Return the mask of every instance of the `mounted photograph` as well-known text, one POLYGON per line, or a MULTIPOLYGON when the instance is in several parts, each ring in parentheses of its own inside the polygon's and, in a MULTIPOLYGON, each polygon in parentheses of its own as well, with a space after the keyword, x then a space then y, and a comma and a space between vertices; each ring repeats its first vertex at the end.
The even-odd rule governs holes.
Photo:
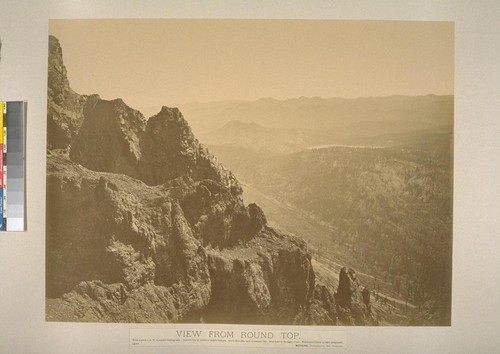
POLYGON ((350 326, 451 326, 453 218, 454 100, 454 22, 410 21, 215 19, 66 19, 49 21, 48 55, 46 183, 46 322, 176 323, 350 326))

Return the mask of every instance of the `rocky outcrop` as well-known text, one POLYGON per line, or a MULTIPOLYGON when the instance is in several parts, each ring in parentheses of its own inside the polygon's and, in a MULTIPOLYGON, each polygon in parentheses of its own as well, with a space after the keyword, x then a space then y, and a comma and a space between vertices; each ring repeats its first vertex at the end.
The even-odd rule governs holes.
POLYGON ((243 323, 299 324, 305 322, 305 316, 313 298, 315 278, 308 253, 303 242, 291 242, 283 235, 265 226, 259 237, 253 239, 244 247, 235 247, 218 251, 210 251, 208 257, 208 262, 212 283, 212 297, 204 317, 208 322, 243 323))
MULTIPOLYGON (((163 107, 159 113, 148 120, 121 100, 103 101, 97 96, 80 96, 70 89, 62 59, 62 51, 57 40, 51 36, 49 44, 48 127, 47 173, 46 274, 47 319, 53 321, 270 323, 275 324, 337 324, 337 308, 332 289, 317 282, 306 244, 301 240, 268 227, 263 211, 255 204, 244 206, 241 195, 242 191, 236 179, 196 140, 181 113, 175 108, 163 107)), ((343 290, 339 289, 338 301, 344 303, 343 290)))
POLYGON ((234 196, 241 195, 241 188, 235 177, 220 164, 216 160, 198 141, 194 136, 189 126, 179 110, 175 108, 163 107, 160 112, 149 119, 147 123, 145 138, 142 143, 144 156, 141 170, 143 171, 141 178, 148 184, 157 184, 165 182, 182 175, 189 175, 196 180, 202 180, 207 179, 220 183, 231 191, 234 196))
POLYGON ((70 159, 92 170, 120 173, 136 178, 140 178, 141 140, 145 134, 146 121, 141 113, 128 107, 120 98, 112 101, 98 100, 86 103, 83 115, 83 122, 78 132, 71 141, 70 159))
POLYGON ((317 325, 326 325, 345 324, 339 321, 337 309, 334 294, 334 289, 318 282, 316 282, 314 290, 314 294, 306 319, 306 324, 317 325))
POLYGON ((70 158, 83 166, 95 171, 121 173, 141 180, 150 186, 167 182, 178 177, 188 175, 196 180, 209 179, 221 183, 230 189, 234 196, 241 194, 241 188, 233 174, 224 169, 210 153, 198 142, 184 118, 178 109, 163 107, 159 113, 147 120, 140 112, 129 107, 120 99, 108 101, 100 99, 98 95, 78 95, 71 89, 67 77, 67 72, 63 62, 62 50, 57 39, 50 35, 49 40, 48 114, 48 137, 47 144, 49 149, 68 149, 70 158))
POLYGON ((375 324, 370 303, 370 290, 362 287, 354 269, 343 267, 339 274, 339 283, 337 291, 335 295, 339 320, 346 325, 364 325, 375 324))
POLYGON ((48 113, 47 120, 47 147, 50 149, 55 148, 64 149, 70 144, 72 139, 76 136, 82 124, 83 120, 84 108, 87 102, 93 102, 99 99, 98 95, 88 96, 78 95, 70 88, 66 68, 63 63, 62 54, 62 50, 57 39, 50 35, 49 41, 48 80, 48 105, 47 109, 48 113))
MULTIPOLYGON (((50 302, 55 306, 48 308, 48 319, 56 320, 107 321, 156 321, 160 322, 181 321, 207 306, 210 299, 211 283, 206 252, 202 245, 203 234, 197 231, 186 218, 182 204, 203 185, 187 177, 174 180, 167 184, 151 186, 125 175, 91 171, 72 161, 61 151, 49 151, 47 171, 47 298, 58 300, 50 302), (59 311, 49 311, 56 306, 59 311)), ((249 213, 238 219, 249 223, 253 222, 249 213)), ((211 216, 199 217, 211 221, 211 216)))

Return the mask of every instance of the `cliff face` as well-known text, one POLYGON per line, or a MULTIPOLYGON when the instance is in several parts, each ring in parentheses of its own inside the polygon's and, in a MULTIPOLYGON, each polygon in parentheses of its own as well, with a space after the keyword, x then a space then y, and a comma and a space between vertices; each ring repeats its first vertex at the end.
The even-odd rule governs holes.
POLYGON ((50 149, 67 147, 78 132, 83 122, 83 109, 87 102, 97 100, 99 96, 82 96, 77 94, 70 88, 66 69, 62 61, 62 50, 56 38, 51 36, 49 40, 48 78, 48 104, 47 108, 48 112, 47 123, 47 147, 50 149))
POLYGON ((244 206, 239 183, 194 137, 186 121, 177 109, 163 107, 159 113, 147 120, 137 111, 130 108, 120 99, 105 101, 96 95, 83 96, 71 91, 62 59, 62 50, 56 38, 50 36, 49 45, 47 187, 47 242, 46 317, 52 321, 170 322, 270 323, 291 324, 337 324, 337 308, 332 290, 316 282, 311 260, 304 242, 268 227, 264 213, 257 205, 244 206))

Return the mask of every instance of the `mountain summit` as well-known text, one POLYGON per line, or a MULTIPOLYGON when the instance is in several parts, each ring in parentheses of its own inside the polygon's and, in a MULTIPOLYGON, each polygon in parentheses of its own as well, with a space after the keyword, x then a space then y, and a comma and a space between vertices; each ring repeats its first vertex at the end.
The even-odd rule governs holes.
MULTIPOLYGON (((242 189, 233 174, 225 169, 193 135, 189 126, 178 109, 165 107, 147 121, 140 112, 126 105, 121 99, 103 100, 97 95, 79 95, 70 88, 62 58, 62 50, 57 38, 50 36, 49 44, 47 186, 47 212, 46 317, 50 321, 133 322, 199 322, 283 324, 339 324, 333 288, 319 283, 316 278, 305 242, 300 239, 284 234, 268 226, 263 212, 255 203, 245 206, 241 197, 242 189)), ((353 314, 357 323, 369 323, 371 315, 366 308, 353 314)))

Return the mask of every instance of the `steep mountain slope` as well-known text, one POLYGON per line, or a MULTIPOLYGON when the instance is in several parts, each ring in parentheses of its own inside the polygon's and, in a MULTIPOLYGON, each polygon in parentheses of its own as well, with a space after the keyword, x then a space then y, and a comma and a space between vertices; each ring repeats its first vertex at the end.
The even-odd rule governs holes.
POLYGON ((62 59, 62 50, 56 38, 49 37, 49 46, 46 257, 47 321, 148 322, 201 322, 307 324, 369 324, 375 321, 367 303, 360 300, 361 287, 350 288, 356 301, 337 306, 333 289, 317 281, 305 242, 269 227, 261 209, 255 204, 244 206, 238 181, 195 138, 179 110, 166 107, 147 121, 140 112, 132 109, 119 99, 108 101, 100 99, 97 95, 81 96, 71 90, 62 59), (338 319, 337 312, 340 308, 344 317, 338 319))
POLYGON ((447 293, 449 297, 439 303, 450 303, 452 223, 452 166, 449 134, 445 134, 440 140, 431 140, 435 145, 427 144, 426 149, 416 146, 385 148, 335 147, 312 149, 300 152, 263 159, 247 150, 236 150, 221 146, 211 146, 212 150, 243 180, 267 195, 308 215, 331 230, 329 238, 320 233, 317 239, 312 239, 312 234, 304 236, 315 246, 317 255, 327 257, 340 251, 327 249, 338 245, 348 253, 352 263, 369 273, 392 282, 394 291, 412 302, 420 303, 431 297, 447 293))

